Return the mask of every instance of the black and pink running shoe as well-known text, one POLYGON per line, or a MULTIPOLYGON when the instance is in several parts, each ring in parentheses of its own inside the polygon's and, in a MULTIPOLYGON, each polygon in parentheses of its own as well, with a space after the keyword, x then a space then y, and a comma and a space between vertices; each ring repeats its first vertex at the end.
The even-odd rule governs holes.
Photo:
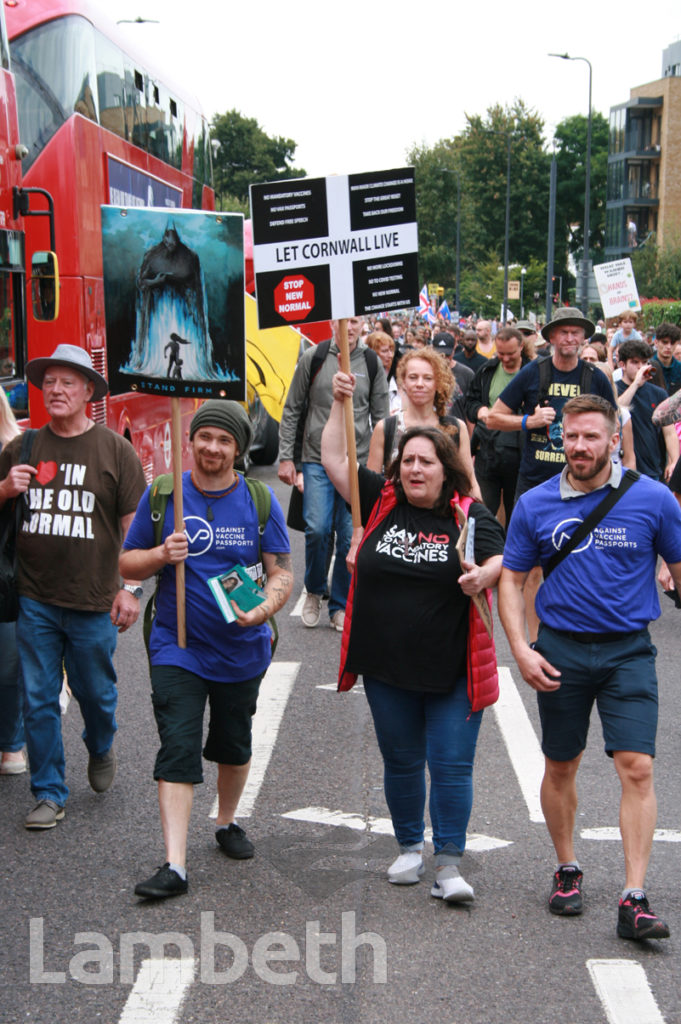
POLYGON ((582 903, 581 886, 583 874, 578 868, 568 867, 562 867, 557 870, 553 877, 553 886, 549 901, 549 909, 552 914, 567 916, 574 916, 582 913, 582 903))

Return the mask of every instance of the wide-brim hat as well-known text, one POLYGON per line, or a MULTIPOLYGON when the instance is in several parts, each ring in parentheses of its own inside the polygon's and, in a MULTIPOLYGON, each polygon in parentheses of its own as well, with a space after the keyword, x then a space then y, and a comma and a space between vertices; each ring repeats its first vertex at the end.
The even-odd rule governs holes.
POLYGON ((550 332, 554 327, 561 326, 575 326, 582 327, 585 332, 585 339, 589 339, 595 331, 595 327, 594 323, 582 315, 579 309, 571 307, 562 307, 557 310, 553 319, 542 328, 541 333, 546 341, 550 341, 550 332))
POLYGON ((108 383, 104 377, 94 369, 90 355, 86 350, 77 346, 68 344, 59 344, 51 356, 34 358, 26 363, 26 373, 29 381, 37 387, 42 388, 43 378, 48 366, 59 365, 68 366, 78 371, 95 385, 91 401, 97 401, 105 397, 108 391, 108 383))

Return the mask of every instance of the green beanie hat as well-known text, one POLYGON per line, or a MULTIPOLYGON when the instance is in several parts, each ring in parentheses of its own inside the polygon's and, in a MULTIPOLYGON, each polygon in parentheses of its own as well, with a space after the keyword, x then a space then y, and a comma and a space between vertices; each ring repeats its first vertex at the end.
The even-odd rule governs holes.
POLYGON ((246 411, 237 401, 213 399, 205 402, 198 408, 192 419, 190 427, 190 441, 199 428, 208 426, 221 429, 229 433, 235 438, 240 456, 245 455, 251 443, 253 433, 251 423, 246 411))

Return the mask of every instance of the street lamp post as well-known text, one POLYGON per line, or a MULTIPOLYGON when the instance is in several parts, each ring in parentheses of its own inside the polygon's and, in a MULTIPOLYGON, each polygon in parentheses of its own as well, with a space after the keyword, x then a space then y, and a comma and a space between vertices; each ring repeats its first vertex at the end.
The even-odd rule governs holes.
POLYGON ((511 174, 511 130, 506 131, 498 129, 485 129, 492 134, 497 134, 505 137, 507 144, 506 202, 505 207, 504 265, 503 305, 502 308, 502 326, 506 327, 507 321, 508 290, 509 252, 510 218, 510 196, 511 174))
POLYGON ((524 302, 524 282, 527 271, 525 267, 521 267, 521 271, 520 294, 520 301, 521 319, 525 319, 524 302))
POLYGON ((581 307, 584 315, 588 314, 588 294, 590 243, 590 185, 591 161, 592 111, 592 64, 587 58, 579 56, 571 56, 567 53, 561 54, 550 53, 549 56, 572 61, 584 61, 589 67, 589 85, 586 162, 585 188, 584 225, 584 257, 582 263, 582 300, 581 307))
POLYGON ((446 174, 453 174, 456 178, 457 195, 456 216, 456 253, 455 276, 455 301, 457 313, 460 311, 460 231, 461 209, 460 205, 461 197, 461 177, 459 171, 446 168, 441 168, 442 172, 446 174))
POLYGON ((507 171, 506 194, 505 225, 504 260, 504 291, 502 316, 503 326, 506 327, 507 323, 508 287, 509 255, 510 211, 511 158, 511 134, 506 132, 507 146, 507 171))

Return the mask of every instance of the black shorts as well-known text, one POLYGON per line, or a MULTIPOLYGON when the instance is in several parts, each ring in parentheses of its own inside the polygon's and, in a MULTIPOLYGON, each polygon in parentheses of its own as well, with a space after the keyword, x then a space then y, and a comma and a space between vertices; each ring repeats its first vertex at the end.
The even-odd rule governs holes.
POLYGON ((596 702, 601 721, 606 753, 611 756, 616 751, 640 752, 655 757, 658 699, 655 659, 656 652, 647 629, 636 631, 612 642, 598 643, 580 643, 542 624, 535 647, 549 662, 561 671, 561 685, 556 691, 537 693, 542 732, 542 751, 550 760, 571 761, 585 749, 592 706, 596 702))
POLYGON ((208 734, 202 754, 206 759, 221 764, 242 766, 251 758, 251 727, 262 676, 236 683, 211 682, 183 668, 172 666, 156 666, 151 668, 152 702, 161 744, 155 763, 154 778, 170 782, 199 783, 203 781, 201 746, 206 699, 210 710, 208 734))

